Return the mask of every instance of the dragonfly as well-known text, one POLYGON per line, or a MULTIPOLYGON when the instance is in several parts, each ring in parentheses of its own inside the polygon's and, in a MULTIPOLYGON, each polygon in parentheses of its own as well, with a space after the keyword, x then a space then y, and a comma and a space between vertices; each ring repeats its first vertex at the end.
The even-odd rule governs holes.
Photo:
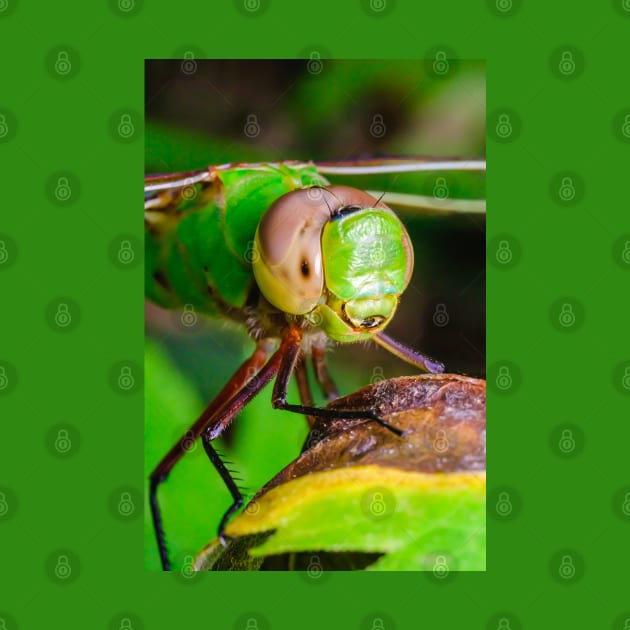
POLYGON ((410 157, 332 162, 308 162, 230 163, 193 171, 145 176, 145 291, 147 299, 166 309, 192 308, 209 316, 226 318, 243 325, 256 347, 202 413, 160 461, 149 477, 149 503, 162 569, 171 568, 157 490, 190 447, 191 440, 201 439, 204 451, 231 495, 231 503, 218 525, 218 539, 227 548, 226 524, 244 503, 244 496, 213 443, 257 393, 274 380, 271 407, 304 415, 311 427, 316 418, 362 419, 376 423, 404 439, 400 431, 379 417, 374 410, 337 410, 314 406, 307 375, 308 361, 325 400, 332 401, 339 395, 327 366, 326 353, 331 344, 371 340, 404 361, 425 372, 441 373, 445 365, 389 337, 385 331, 412 276, 414 258, 412 243, 404 225, 388 204, 440 212, 484 212, 485 202, 363 190, 329 181, 339 176, 434 171, 485 171, 485 159, 438 159, 410 157), (300 403, 290 403, 286 397, 291 376, 296 381, 300 403))

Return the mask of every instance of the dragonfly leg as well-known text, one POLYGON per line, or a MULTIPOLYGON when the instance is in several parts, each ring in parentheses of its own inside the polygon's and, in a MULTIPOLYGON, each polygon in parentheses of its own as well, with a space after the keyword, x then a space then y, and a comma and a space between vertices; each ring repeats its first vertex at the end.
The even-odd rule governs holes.
POLYGON ((325 349, 318 346, 312 346, 312 363, 318 384, 319 384, 322 392, 328 401, 332 401, 339 397, 338 390, 327 368, 325 349))
POLYGON ((251 357, 243 363, 217 396, 209 404, 194 423, 169 451, 150 475, 149 494, 152 517, 158 548, 163 569, 169 571, 170 565, 161 513, 157 499, 157 492, 159 485, 165 481, 173 467, 185 454, 189 450, 191 442, 197 439, 208 426, 212 426, 216 421, 216 416, 246 384, 252 380, 252 374, 256 374, 265 363, 269 355, 269 349, 265 342, 260 342, 251 357))
POLYGON ((381 346, 402 360, 423 370, 433 373, 444 373, 445 367, 443 364, 428 357, 416 351, 393 339, 387 335, 381 332, 374 335, 374 340, 381 346))
MULTIPOLYGON (((301 402, 305 406, 312 406, 312 396, 307 374, 306 365, 303 356, 300 356, 296 364, 295 371, 295 377, 301 402)), ((306 418, 309 427, 313 427, 316 419, 312 416, 307 415, 306 418)))
POLYGON ((281 354, 281 360, 272 395, 272 404, 274 408, 321 418, 336 419, 344 418, 349 419, 369 419, 400 436, 404 433, 378 416, 375 411, 370 409, 362 410, 355 410, 329 409, 303 405, 290 404, 286 401, 288 384, 291 375, 294 371, 299 354, 302 336, 301 330, 296 327, 291 327, 283 339, 279 350, 277 354, 281 354))

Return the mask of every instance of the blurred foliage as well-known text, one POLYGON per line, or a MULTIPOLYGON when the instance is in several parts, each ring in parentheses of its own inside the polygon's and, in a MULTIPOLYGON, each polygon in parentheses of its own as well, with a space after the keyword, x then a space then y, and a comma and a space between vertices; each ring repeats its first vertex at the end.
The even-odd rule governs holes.
MULTIPOLYGON (((485 152, 485 68, 483 62, 457 62, 445 76, 436 76, 424 61, 324 61, 318 74, 310 73, 307 61, 197 61, 194 73, 184 73, 180 61, 147 61, 145 77, 146 88, 145 167, 147 173, 184 171, 222 163, 295 159, 334 160, 383 155, 483 156, 485 152), (254 119, 259 132, 246 134, 246 125, 254 119), (370 133, 381 121, 385 133, 370 133)), ((445 362, 448 370, 482 377, 485 373, 485 222, 483 217, 432 217, 404 215, 415 249, 415 271, 396 318, 387 330, 392 336, 445 362), (436 327, 432 317, 445 304, 450 323, 436 327)), ((178 324, 179 315, 150 308, 147 312, 146 399, 146 472, 150 472, 252 350, 253 344, 242 331, 220 322, 209 321, 188 331, 178 324)), ((195 554, 215 533, 220 517, 230 503, 229 494, 199 446, 179 463, 158 493, 175 567, 181 566, 185 554, 195 554)), ((300 416, 271 410, 269 387, 240 416, 222 444, 252 493, 298 454, 307 426, 300 416)), ((353 391, 374 379, 411 373, 412 369, 372 344, 336 348, 330 359, 331 371, 342 393, 353 391)), ((450 197, 485 198, 485 177, 478 174, 430 174, 348 179, 342 182, 365 188, 433 194, 438 176, 445 175, 450 197)), ((152 528, 146 523, 146 568, 160 568, 152 528)), ((297 392, 292 388, 289 399, 297 401, 297 392)))

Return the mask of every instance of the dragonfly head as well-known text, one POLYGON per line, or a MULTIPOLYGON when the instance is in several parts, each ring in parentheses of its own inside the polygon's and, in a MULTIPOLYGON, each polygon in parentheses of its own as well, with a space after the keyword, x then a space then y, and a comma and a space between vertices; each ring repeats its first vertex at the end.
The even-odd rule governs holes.
POLYGON ((303 316, 335 340, 345 342, 367 339, 384 328, 394 316, 400 296, 409 282, 413 268, 413 251, 410 239, 402 223, 390 209, 365 192, 345 186, 332 186, 324 188, 298 190, 285 195, 275 202, 261 220, 256 234, 253 269, 258 285, 266 299, 277 308, 291 314, 303 316))

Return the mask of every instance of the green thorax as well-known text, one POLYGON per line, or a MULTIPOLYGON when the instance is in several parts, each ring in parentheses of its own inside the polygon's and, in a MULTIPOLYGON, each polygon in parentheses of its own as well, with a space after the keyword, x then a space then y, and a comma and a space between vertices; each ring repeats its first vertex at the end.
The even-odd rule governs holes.
POLYGON ((242 309, 254 282, 251 266, 252 248, 257 225, 263 214, 278 197, 298 188, 328 184, 313 165, 298 163, 266 163, 266 164, 220 167, 210 170, 214 177, 211 181, 183 189, 157 223, 152 224, 146 235, 146 294, 149 299, 167 308, 180 308, 188 304, 202 312, 216 316, 228 308, 242 309))

